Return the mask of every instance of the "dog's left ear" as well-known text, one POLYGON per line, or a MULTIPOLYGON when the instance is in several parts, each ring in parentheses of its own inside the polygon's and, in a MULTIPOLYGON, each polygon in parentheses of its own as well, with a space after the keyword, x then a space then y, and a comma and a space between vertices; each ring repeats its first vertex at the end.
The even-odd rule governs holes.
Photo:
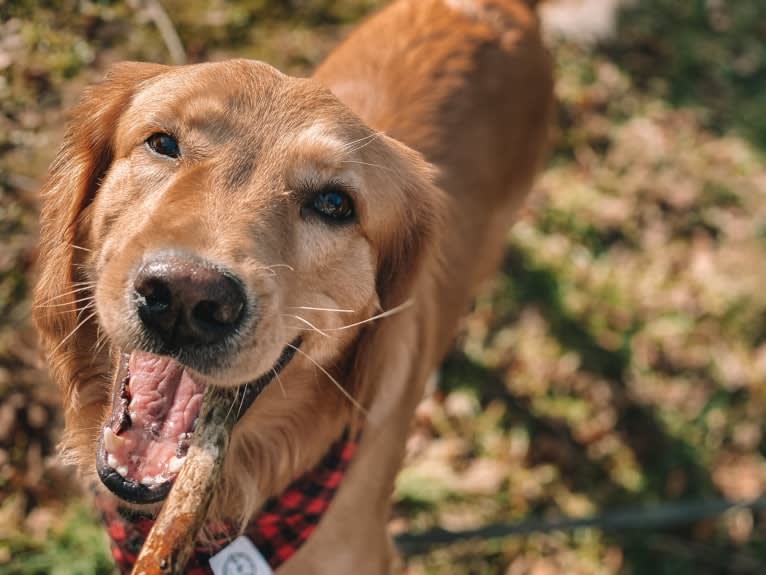
POLYGON ((349 391, 363 403, 367 403, 379 387, 381 378, 396 367, 389 363, 396 354, 393 348, 401 346, 408 337, 402 330, 411 332, 414 322, 411 316, 429 304, 431 294, 443 272, 440 235, 443 231, 448 199, 445 194, 435 183, 436 169, 418 153, 393 139, 380 135, 382 146, 369 146, 370 156, 363 159, 372 166, 368 174, 372 187, 384 186, 385 192, 374 195, 385 203, 386 221, 379 225, 378 237, 371 238, 378 251, 376 286, 381 312, 412 302, 410 306, 396 314, 367 324, 356 344, 356 352, 345 381, 349 382, 349 391))
POLYGON ((434 184, 438 171, 417 152, 388 136, 380 136, 386 152, 384 157, 377 156, 370 161, 376 166, 384 166, 385 170, 375 169, 375 175, 383 181, 377 184, 387 187, 386 200, 390 221, 378 243, 378 260, 376 286, 382 311, 390 309, 413 297, 412 288, 419 280, 422 273, 433 274, 438 273, 440 258, 438 235, 442 231, 447 201, 444 192, 434 184))

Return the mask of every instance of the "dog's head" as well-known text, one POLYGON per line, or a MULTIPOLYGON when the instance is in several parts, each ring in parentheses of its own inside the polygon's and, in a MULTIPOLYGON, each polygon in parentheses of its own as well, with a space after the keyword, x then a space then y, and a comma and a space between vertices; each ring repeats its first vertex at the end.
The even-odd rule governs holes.
POLYGON ((262 63, 242 60, 174 68, 132 63, 115 66, 102 83, 89 89, 74 112, 66 138, 43 192, 40 261, 35 317, 55 376, 65 392, 68 448, 87 469, 98 467, 103 481, 122 498, 140 503, 161 499, 180 464, 205 386, 240 386, 277 379, 239 421, 225 469, 225 488, 238 491, 238 483, 277 486, 311 462, 347 422, 354 408, 344 395, 362 395, 367 375, 350 356, 376 350, 375 334, 385 329, 385 321, 365 321, 406 302, 430 252, 441 208, 429 167, 415 152, 368 127, 315 81, 289 78, 262 63))

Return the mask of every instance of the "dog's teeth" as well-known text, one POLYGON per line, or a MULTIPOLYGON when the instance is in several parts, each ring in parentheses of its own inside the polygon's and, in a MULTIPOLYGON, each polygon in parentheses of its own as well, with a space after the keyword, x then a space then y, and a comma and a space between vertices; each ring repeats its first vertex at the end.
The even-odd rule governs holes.
POLYGON ((128 414, 130 418, 133 423, 136 423, 138 416, 138 415, 135 411, 131 410, 128 413, 128 414))
POLYGON ((125 478, 127 478, 128 473, 128 469, 127 466, 120 466, 115 468, 118 474, 125 478))
POLYGON ((115 452, 119 450, 119 448, 123 446, 125 442, 125 440, 113 432, 111 428, 105 426, 103 438, 104 442, 104 446, 107 452, 115 452))
POLYGON ((115 469, 117 469, 119 464, 115 456, 111 454, 109 454, 107 458, 107 462, 109 466, 115 469))
POLYGON ((151 486, 160 485, 166 482, 168 480, 161 474, 153 476, 146 476, 141 479, 141 483, 144 485, 151 487, 151 486))
POLYGON ((168 467, 168 471, 174 474, 179 472, 183 465, 185 461, 185 457, 180 458, 175 456, 173 456, 170 460, 168 467))

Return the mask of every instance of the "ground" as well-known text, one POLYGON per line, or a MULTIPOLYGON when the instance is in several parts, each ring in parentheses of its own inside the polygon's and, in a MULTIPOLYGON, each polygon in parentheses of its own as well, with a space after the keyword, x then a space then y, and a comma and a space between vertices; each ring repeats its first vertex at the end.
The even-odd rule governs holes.
MULTIPOLYGON (((502 271, 480 294, 442 371, 437 392, 422 404, 396 491, 392 533, 418 532, 437 526, 456 530, 535 518, 585 517, 619 510, 689 503, 692 509, 713 498, 752 501, 766 488, 766 289, 766 163, 766 7, 761 1, 645 0, 601 3, 615 10, 612 18, 593 1, 567 0, 587 12, 551 16, 551 48, 555 56, 559 109, 550 160, 516 226, 510 230, 502 271), (554 34, 569 30, 568 41, 554 34)), ((125 59, 170 60, 145 1, 0 0, 0 351, 0 575, 111 573, 104 536, 72 473, 54 458, 60 423, 57 392, 46 377, 29 323, 39 184, 61 138, 66 111, 84 85, 101 75, 110 62, 125 59)), ((457 544, 408 559, 411 574, 656 574, 759 573, 766 571, 766 515, 740 507, 721 516, 661 528, 646 522, 631 530, 593 528, 457 544)), ((248 0, 237 2, 163 1, 191 61, 241 56, 263 59, 292 74, 307 74, 354 22, 382 1, 248 0)))

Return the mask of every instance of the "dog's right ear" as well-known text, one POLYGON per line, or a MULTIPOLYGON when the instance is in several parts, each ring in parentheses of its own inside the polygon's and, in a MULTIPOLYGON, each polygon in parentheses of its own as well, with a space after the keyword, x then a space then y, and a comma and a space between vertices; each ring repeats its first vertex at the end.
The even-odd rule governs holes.
MULTIPOLYGON (((112 67, 101 82, 87 89, 72 112, 64 142, 54 162, 41 192, 40 242, 38 260, 39 278, 35 292, 35 321, 47 354, 59 356, 49 358, 54 372, 58 372, 66 361, 67 351, 76 349, 77 334, 71 335, 82 318, 77 314, 84 306, 75 305, 90 293, 77 266, 78 257, 75 253, 80 248, 88 250, 81 242, 87 242, 87 207, 92 201, 112 161, 115 129, 121 114, 143 82, 168 70, 166 66, 142 63, 121 63, 112 67)), ((68 378, 56 373, 56 379, 65 385, 68 378)))

